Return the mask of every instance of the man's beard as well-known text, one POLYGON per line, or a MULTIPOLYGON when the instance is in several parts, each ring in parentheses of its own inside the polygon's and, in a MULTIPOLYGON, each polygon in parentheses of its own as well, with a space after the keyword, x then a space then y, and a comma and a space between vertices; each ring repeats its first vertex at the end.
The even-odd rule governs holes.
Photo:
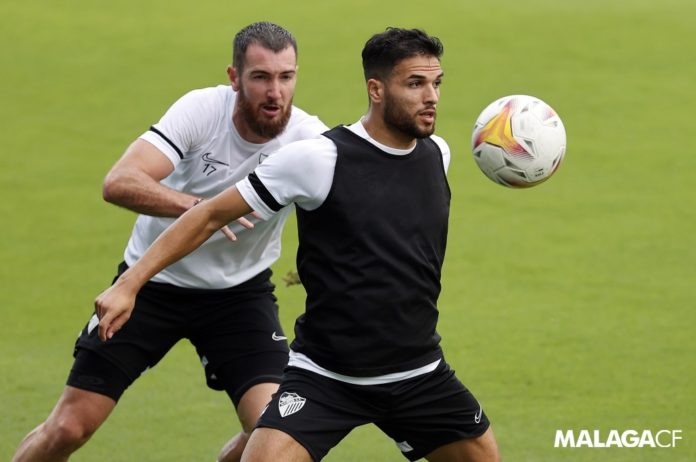
MULTIPOLYGON (((285 109, 281 109, 280 117, 269 120, 258 113, 258 108, 253 106, 246 97, 244 93, 244 89, 240 88, 237 97, 238 107, 244 120, 254 134, 262 138, 273 139, 282 133, 285 129, 291 116, 292 106, 292 98, 288 103, 285 109)), ((269 100, 267 104, 277 104, 269 100)))
POLYGON ((393 98, 388 92, 385 92, 384 101, 384 121, 386 125, 410 137, 417 138, 426 138, 433 134, 435 129, 435 122, 430 127, 420 128, 417 124, 416 120, 416 115, 412 115, 401 108, 398 99, 393 98))

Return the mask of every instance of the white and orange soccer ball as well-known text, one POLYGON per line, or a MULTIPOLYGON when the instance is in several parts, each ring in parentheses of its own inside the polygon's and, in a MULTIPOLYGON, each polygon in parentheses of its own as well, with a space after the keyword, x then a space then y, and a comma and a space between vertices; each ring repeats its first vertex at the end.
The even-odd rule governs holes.
POLYGON ((545 102, 535 97, 524 95, 511 95, 496 100, 483 110, 476 121, 472 136, 472 146, 474 159, 484 174, 498 184, 513 188, 523 188, 535 186, 550 178, 557 170, 564 157, 566 148, 566 134, 564 126, 558 114, 545 102))

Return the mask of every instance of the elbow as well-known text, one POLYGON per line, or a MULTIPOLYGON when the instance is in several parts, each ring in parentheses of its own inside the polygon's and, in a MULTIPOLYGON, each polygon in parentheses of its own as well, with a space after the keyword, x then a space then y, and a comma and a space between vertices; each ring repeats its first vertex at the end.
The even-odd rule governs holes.
POLYGON ((119 190, 119 183, 115 175, 110 172, 105 178, 102 187, 102 196, 103 200, 109 203, 114 204, 118 204, 119 198, 120 197, 119 190))

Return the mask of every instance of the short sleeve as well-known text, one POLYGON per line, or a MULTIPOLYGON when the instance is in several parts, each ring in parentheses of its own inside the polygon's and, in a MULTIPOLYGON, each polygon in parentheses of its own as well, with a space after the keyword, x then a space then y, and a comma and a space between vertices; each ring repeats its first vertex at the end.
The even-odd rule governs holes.
POLYGON ((157 123, 139 137, 152 144, 165 154, 175 167, 184 158, 187 152, 195 151, 205 140, 210 138, 212 130, 215 126, 215 120, 217 116, 217 111, 208 98, 205 90, 193 90, 183 96, 172 105, 157 123))
POLYGON ((314 139, 301 141, 288 144, 272 154, 247 177, 236 185, 244 200, 264 219, 268 219, 283 207, 293 203, 306 210, 313 210, 320 206, 327 197, 332 184, 337 154, 335 144, 325 136, 314 139))
POLYGON ((438 146, 442 152, 443 162, 445 173, 447 173, 451 158, 451 154, 449 146, 446 141, 442 138, 432 134, 431 138, 438 146))

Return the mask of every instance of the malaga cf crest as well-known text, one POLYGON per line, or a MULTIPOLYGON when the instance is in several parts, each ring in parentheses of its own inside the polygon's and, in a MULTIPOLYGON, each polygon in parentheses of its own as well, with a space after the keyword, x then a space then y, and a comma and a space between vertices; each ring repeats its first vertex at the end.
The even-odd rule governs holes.
POLYGON ((283 418, 287 416, 295 413, 302 409, 306 402, 306 399, 302 397, 295 393, 283 392, 279 399, 278 407, 280 414, 283 418))

